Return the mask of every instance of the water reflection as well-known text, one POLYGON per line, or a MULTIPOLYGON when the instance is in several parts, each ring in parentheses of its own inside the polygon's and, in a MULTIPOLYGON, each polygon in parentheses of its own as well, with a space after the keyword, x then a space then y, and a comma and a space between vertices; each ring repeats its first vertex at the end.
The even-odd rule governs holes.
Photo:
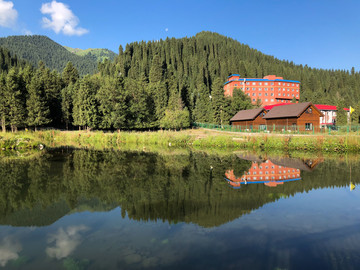
POLYGON ((305 269, 314 267, 318 269, 357 269, 360 264, 358 253, 360 247, 359 206, 360 198, 358 190, 349 191, 349 184, 356 185, 360 183, 360 164, 356 161, 314 158, 303 159, 263 157, 229 153, 211 155, 201 152, 183 151, 167 153, 159 153, 75 150, 60 149, 44 153, 31 160, 0 160, 0 224, 9 226, 1 226, 0 239, 4 239, 0 244, 0 265, 12 269, 206 269, 305 269), (243 177, 260 177, 260 165, 263 177, 278 184, 274 189, 264 184, 247 186, 234 191, 224 179, 224 173, 232 173, 236 179, 243 177), (277 183, 297 178, 302 180, 284 184, 277 183), (270 178, 273 169, 275 173, 274 180, 270 178))
POLYGON ((9 236, 4 238, 0 245, 0 266, 5 267, 8 262, 12 260, 15 260, 19 258, 19 253, 22 249, 22 248, 21 244, 11 239, 9 236))
POLYGON ((47 242, 50 244, 54 243, 54 246, 48 247, 46 248, 46 252, 49 257, 58 259, 62 259, 69 256, 76 248, 80 244, 82 240, 80 233, 89 230, 85 225, 79 225, 77 226, 70 226, 65 229, 59 228, 57 233, 49 236, 47 242))
POLYGON ((248 154, 239 154, 238 156, 242 159, 252 161, 251 167, 240 176, 236 176, 233 169, 225 171, 225 178, 233 189, 239 189, 242 185, 253 184, 263 184, 269 187, 276 187, 285 183, 285 182, 289 182, 301 180, 300 174, 301 170, 306 171, 311 171, 324 160, 322 158, 310 159, 293 159, 284 157, 262 160, 259 156, 248 154))
MULTIPOLYGON (((88 211, 108 211, 120 206, 122 215, 138 221, 167 221, 171 223, 185 222, 197 224, 204 227, 218 226, 235 219, 281 197, 287 197, 296 193, 319 187, 335 186, 344 186, 350 184, 342 176, 337 167, 329 164, 319 170, 315 169, 323 159, 296 159, 272 158, 268 161, 261 157, 240 154, 216 155, 209 155, 205 153, 187 151, 174 154, 161 154, 140 152, 96 151, 59 149, 44 154, 30 161, 14 160, 0 162, 0 205, 0 224, 16 226, 48 226, 69 213, 88 211), (239 193, 229 188, 223 173, 235 184, 241 185, 245 181, 268 181, 267 185, 273 186, 277 185, 277 189, 260 188, 249 185, 239 193), (281 185, 284 181, 304 178, 304 174, 308 180, 295 182, 291 185, 281 185)), ((353 179, 358 179, 359 170, 353 169, 353 179)))

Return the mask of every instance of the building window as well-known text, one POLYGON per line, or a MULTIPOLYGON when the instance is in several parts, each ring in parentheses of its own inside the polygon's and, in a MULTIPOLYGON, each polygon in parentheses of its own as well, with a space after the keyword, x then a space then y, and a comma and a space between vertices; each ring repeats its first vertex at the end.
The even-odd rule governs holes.
POLYGON ((289 92, 290 90, 288 87, 287 91, 289 92))
POLYGON ((247 90, 249 90, 248 86, 246 89, 247 90))
POLYGON ((294 94, 291 95, 294 97, 294 94))
POLYGON ((283 83, 283 86, 285 86, 285 83, 283 83))
POLYGON ((257 88, 252 88, 253 91, 257 90, 255 89, 257 88))
POLYGON ((283 91, 285 91, 285 88, 283 88, 283 91))
POLYGON ((275 99, 271 99, 271 102, 275 101, 273 100, 275 99))
POLYGON ((257 100, 253 99, 251 100, 254 102, 257 100))
POLYGON ((289 82, 287 85, 288 86, 290 86, 289 82))
POLYGON ((279 85, 281 85, 280 81, 278 84, 279 85))
POLYGON ((265 91, 268 91, 268 88, 265 88, 265 91))
POLYGON ((253 81, 252 85, 256 85, 255 81, 254 83, 253 81))
POLYGON ((237 86, 237 84, 234 85, 237 86))
POLYGON ((260 91, 263 89, 261 88, 257 89, 260 91))
POLYGON ((312 123, 305 123, 305 130, 312 130, 312 123))
POLYGON ((263 85, 261 84, 263 83, 259 82, 259 86, 263 85))
POLYGON ((274 85, 273 81, 272 83, 271 81, 271 85, 274 85))
POLYGON ((294 86, 293 82, 292 85, 293 86, 294 86))
POLYGON ((265 102, 268 102, 268 99, 265 99, 265 102))
POLYGON ((268 85, 267 81, 266 83, 265 81, 265 85, 268 85))
POLYGON ((268 93, 265 93, 265 96, 268 96, 268 93))
POLYGON ((312 108, 308 108, 306 112, 307 113, 311 114, 312 112, 312 108))
POLYGON ((292 92, 294 92, 294 89, 292 89, 292 92))
POLYGON ((261 93, 257 94, 260 96, 261 96, 261 93))
POLYGON ((256 94, 257 93, 252 93, 252 96, 255 96, 256 94))
POLYGON ((249 81, 248 83, 247 81, 246 85, 250 85, 249 81))
POLYGON ((275 88, 271 88, 271 91, 275 90, 273 89, 275 88))
POLYGON ((274 96, 274 93, 271 93, 271 96, 274 96))

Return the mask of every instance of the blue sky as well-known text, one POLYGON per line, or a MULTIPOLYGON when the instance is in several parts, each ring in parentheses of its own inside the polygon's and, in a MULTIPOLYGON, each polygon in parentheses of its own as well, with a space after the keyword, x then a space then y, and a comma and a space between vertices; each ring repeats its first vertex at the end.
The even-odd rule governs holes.
POLYGON ((360 18, 358 14, 360 9, 360 0, 344 0, 340 1, 328 0, 270 0, 208 1, 196 0, 168 1, 164 0, 142 1, 102 0, 104 1, 85 0, 0 0, 0 36, 31 34, 46 35, 60 44, 76 48, 107 48, 117 52, 120 44, 124 46, 128 43, 136 41, 164 39, 168 36, 177 38, 194 35, 201 31, 213 31, 237 40, 264 53, 299 64, 328 69, 350 69, 354 66, 359 72, 360 54, 360 18))

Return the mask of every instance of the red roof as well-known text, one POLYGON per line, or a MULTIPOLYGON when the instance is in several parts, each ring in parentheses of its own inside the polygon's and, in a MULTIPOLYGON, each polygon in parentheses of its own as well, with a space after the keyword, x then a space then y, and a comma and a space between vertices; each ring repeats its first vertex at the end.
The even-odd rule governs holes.
MULTIPOLYGON (((320 110, 332 110, 336 111, 337 110, 337 106, 331 105, 315 104, 316 107, 320 110)), ((349 111, 349 108, 343 108, 343 110, 348 111, 349 111)))
POLYGON ((295 103, 277 103, 279 104, 268 105, 264 106, 264 109, 268 111, 269 110, 270 110, 274 107, 286 105, 291 105, 295 103))
POLYGON ((335 110, 336 112, 337 108, 337 107, 333 105, 327 105, 319 104, 315 104, 316 107, 320 110, 335 110))
MULTIPOLYGON (((336 111, 337 109, 337 107, 333 105, 315 104, 314 105, 318 110, 327 111, 336 111)), ((268 111, 272 109, 274 107, 286 105, 290 105, 294 103, 279 103, 277 104, 264 106, 264 109, 268 111)), ((342 108, 346 111, 349 111, 349 108, 342 108)))

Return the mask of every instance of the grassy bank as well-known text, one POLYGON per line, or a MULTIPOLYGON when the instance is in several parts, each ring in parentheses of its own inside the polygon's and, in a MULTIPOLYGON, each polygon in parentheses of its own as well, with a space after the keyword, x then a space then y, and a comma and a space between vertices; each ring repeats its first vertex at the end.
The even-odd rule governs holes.
POLYGON ((122 149, 143 149, 155 147, 160 148, 164 148, 191 147, 197 149, 227 149, 236 150, 245 149, 259 151, 272 151, 276 150, 287 151, 325 152, 346 153, 356 153, 360 152, 360 136, 354 135, 329 136, 323 135, 306 135, 302 136, 290 135, 271 135, 267 134, 253 135, 236 134, 229 132, 219 132, 200 129, 194 129, 181 131, 131 132, 108 133, 100 132, 70 131, 61 131, 53 130, 33 132, 6 133, 1 137, 0 144, 1 148, 5 149, 23 147, 38 147, 41 142, 48 147, 59 147, 63 146, 86 147, 100 149, 107 149, 111 148, 122 149))

